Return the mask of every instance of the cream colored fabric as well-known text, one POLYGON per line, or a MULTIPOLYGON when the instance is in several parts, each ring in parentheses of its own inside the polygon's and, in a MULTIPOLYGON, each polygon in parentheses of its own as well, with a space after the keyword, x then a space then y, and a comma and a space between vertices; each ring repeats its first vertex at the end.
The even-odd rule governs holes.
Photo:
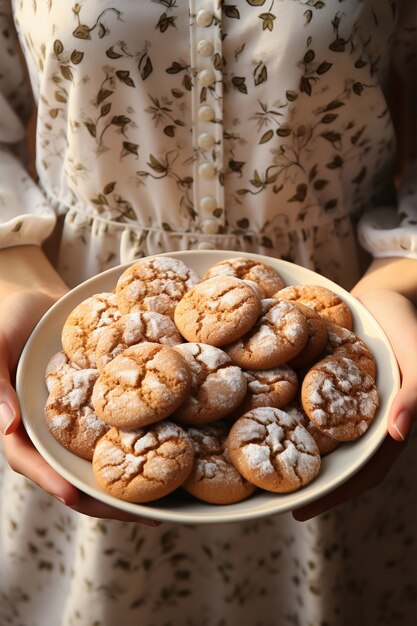
MULTIPOLYGON (((61 228, 58 269, 71 286, 111 266, 149 254, 176 250, 217 248, 257 252, 298 262, 350 287, 361 274, 356 225, 360 215, 382 206, 396 213, 383 243, 374 241, 386 212, 366 216, 361 237, 367 248, 415 256, 415 204, 408 204, 406 221, 399 213, 391 179, 394 166, 394 130, 385 100, 391 52, 408 61, 399 65, 407 74, 414 2, 387 0, 243 0, 233 4, 216 0, 83 0, 79 2, 0 0, 0 239, 5 246, 43 241, 49 235, 58 214, 61 228), (27 176, 22 155, 23 126, 28 113, 29 87, 19 65, 13 12, 37 103, 37 185, 27 176), (408 235, 398 238, 393 225, 408 235)), ((244 524, 198 527, 163 524, 159 529, 91 519, 70 511, 0 463, 0 624, 10 626, 111 626, 115 624, 153 626, 348 626, 356 624, 409 626, 416 609, 416 502, 415 441, 383 486, 308 524, 295 523, 289 515, 244 524)))

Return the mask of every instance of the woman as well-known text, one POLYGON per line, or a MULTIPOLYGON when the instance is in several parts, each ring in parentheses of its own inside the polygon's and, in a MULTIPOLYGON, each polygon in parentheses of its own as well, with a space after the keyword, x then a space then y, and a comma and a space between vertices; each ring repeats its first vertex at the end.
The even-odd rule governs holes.
MULTIPOLYGON (((63 7, 55 1, 27 3, 1 1, 1 210, 0 415, 3 433, 2 518, 0 623, 29 626, 49 623, 71 625, 154 624, 244 625, 386 623, 409 625, 415 608, 414 545, 416 483, 411 443, 383 485, 303 525, 286 515, 254 523, 208 527, 185 527, 165 524, 156 529, 123 521, 133 519, 86 497, 47 466, 25 436, 12 383, 16 361, 32 327, 53 301, 79 282, 107 268, 145 255, 184 249, 224 249, 250 251, 284 258, 321 272, 354 292, 380 321, 393 344, 403 377, 402 387, 391 408, 388 439, 369 465, 341 490, 295 514, 300 519, 311 517, 378 483, 402 448, 417 410, 417 376, 415 372, 417 265, 415 179, 406 179, 397 198, 393 188, 395 131, 386 97, 391 66, 395 65, 394 105, 403 123, 414 106, 409 90, 412 76, 415 27, 412 2, 376 1, 249 0, 230 5, 216 0, 121 2, 86 0, 63 7), (19 37, 37 107, 37 184, 26 174, 21 157, 29 97, 28 81, 20 66, 15 28, 19 37), (357 239, 376 258, 363 276, 368 260, 357 239), (39 245, 49 236, 48 259, 39 245)), ((406 143, 414 135, 409 126, 404 138, 406 143)))

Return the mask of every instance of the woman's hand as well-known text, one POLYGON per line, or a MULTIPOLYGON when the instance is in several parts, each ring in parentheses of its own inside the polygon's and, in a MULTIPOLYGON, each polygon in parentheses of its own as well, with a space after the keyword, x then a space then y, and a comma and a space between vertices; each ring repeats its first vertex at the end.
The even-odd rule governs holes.
MULTIPOLYGON (((41 317, 56 300, 61 295, 66 291, 65 285, 61 282, 38 285, 42 290, 36 289, 14 282, 0 280, 0 426, 2 443, 7 460, 13 470, 25 476, 44 490, 74 510, 89 516, 139 522, 153 526, 158 525, 157 522, 125 513, 95 500, 79 491, 50 467, 31 443, 22 424, 18 399, 13 386, 15 369, 21 352, 33 328, 41 317)), ((7 256, 13 256, 15 252, 2 251, 2 261, 7 256)), ((41 266, 43 259, 36 259, 41 266)))
POLYGON ((417 310, 415 304, 417 300, 417 261, 402 258, 376 260, 352 292, 360 300, 379 322, 391 343, 399 366, 401 377, 401 387, 391 405, 388 418, 388 436, 371 460, 354 476, 338 489, 324 497, 294 512, 295 520, 304 521, 319 514, 368 489, 378 485, 383 479, 402 450, 412 425, 417 419, 417 310))

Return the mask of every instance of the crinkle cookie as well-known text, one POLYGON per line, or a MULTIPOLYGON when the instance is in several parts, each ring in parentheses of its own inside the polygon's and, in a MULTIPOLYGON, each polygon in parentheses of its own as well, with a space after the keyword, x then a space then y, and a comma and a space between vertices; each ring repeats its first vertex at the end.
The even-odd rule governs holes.
POLYGON ((171 418, 181 423, 192 424, 203 424, 215 421, 232 412, 242 401, 246 393, 247 385, 245 377, 241 369, 235 365, 224 351, 216 347, 200 343, 185 343, 176 346, 175 350, 183 356, 191 372, 192 382, 190 394, 171 418))
POLYGON ((103 369, 106 364, 129 347, 145 341, 171 346, 181 343, 183 340, 172 319, 165 315, 151 311, 138 311, 124 315, 116 322, 106 329, 101 336, 96 349, 96 364, 99 371, 103 369))
POLYGON ((307 320, 298 307, 288 302, 278 302, 271 298, 261 300, 262 313, 253 327, 242 337, 224 348, 234 363, 245 369, 252 369, 256 370, 274 368, 286 363, 296 356, 306 345, 308 338, 307 320))
POLYGON ((120 499, 136 503, 143 503, 162 498, 180 486, 190 476, 194 463, 194 454, 192 445, 185 431, 177 425, 166 420, 142 429, 127 431, 112 428, 97 444, 93 459, 93 471, 96 479, 103 490, 120 499))
POLYGON ((49 431, 60 444, 78 456, 88 460, 92 459, 95 446, 97 442, 109 429, 108 425, 98 418, 91 405, 91 396, 93 387, 98 375, 98 371, 94 369, 80 369, 65 374, 54 386, 49 396, 45 409, 45 417, 49 431))
POLYGON ((248 481, 265 490, 280 493, 287 493, 297 490, 311 482, 319 474, 321 459, 317 446, 313 438, 301 424, 287 413, 279 409, 268 407, 254 409, 241 417, 232 426, 227 441, 228 452, 233 463, 238 470, 248 481))
POLYGON ((200 342, 219 347, 223 346, 237 339, 246 333, 255 323, 261 311, 260 301, 253 289, 242 280, 234 277, 222 276, 205 280, 191 290, 184 296, 175 309, 174 322, 181 333, 189 342, 200 342))
POLYGON ((318 447, 321 456, 324 456, 330 453, 339 447, 341 443, 329 437, 320 431, 309 419, 297 402, 293 402, 284 408, 285 412, 286 412, 293 417, 303 426, 304 426, 314 439, 318 447))
POLYGON ((138 428, 163 419, 173 412, 185 399, 191 387, 191 373, 183 357, 171 347, 149 342, 144 342, 127 349, 107 364, 98 378, 93 390, 92 403, 99 417, 109 425, 124 429, 138 428))
POLYGON ((241 408, 241 414, 259 407, 269 407, 282 408, 287 405, 295 396, 298 390, 298 379, 294 370, 289 365, 283 365, 279 367, 263 370, 245 370, 244 373, 248 386, 248 390, 241 408))
POLYGON ((202 501, 214 504, 230 504, 244 500, 254 493, 256 487, 243 478, 232 463, 229 457, 226 444, 228 432, 227 427, 222 423, 213 423, 213 424, 192 428, 187 428, 187 433, 192 443, 195 455, 194 469, 189 477, 182 486, 186 491, 202 501))
POLYGON ((373 379, 360 369, 354 361, 346 357, 333 357, 325 358, 312 367, 306 375, 302 384, 302 406, 308 417, 324 434, 339 441, 352 441, 364 434, 374 419, 379 403, 378 392, 373 379))
POLYGON ((323 318, 329 321, 340 325, 348 329, 352 329, 352 315, 349 307, 345 301, 338 295, 325 287, 310 285, 295 285, 286 287, 275 293, 273 297, 280 301, 284 300, 303 304, 311 308, 315 311, 323 318))
POLYGON ((237 257, 218 262, 208 269, 202 280, 218 276, 232 276, 242 279, 252 281, 260 287, 262 293, 262 297, 266 298, 270 297, 285 286, 284 281, 276 270, 270 266, 247 258, 237 257))
POLYGON ((355 361, 360 368, 374 380, 376 380, 376 362, 371 352, 363 340, 354 333, 341 326, 327 322, 328 341, 325 351, 326 355, 341 356, 345 356, 355 361))
POLYGON ((116 287, 117 302, 121 312, 125 314, 138 310, 147 311, 153 311, 173 317, 174 311, 177 304, 187 291, 200 282, 199 276, 182 261, 169 257, 154 256, 141 259, 125 270, 118 280, 116 287))
POLYGON ((113 293, 102 293, 91 296, 81 303, 71 312, 63 326, 61 338, 64 351, 71 361, 81 368, 95 368, 96 364, 95 355, 96 346, 102 334, 106 328, 120 318, 120 313, 117 307, 116 298, 113 293))
POLYGON ((308 335, 308 339, 306 344, 302 351, 288 363, 294 368, 303 367, 312 363, 322 354, 326 347, 327 343, 327 328, 326 321, 315 311, 311 308, 299 302, 294 302, 307 319, 308 335))
POLYGON ((53 355, 47 365, 45 372, 45 381, 48 391, 51 392, 53 388, 61 379, 66 374, 79 370, 80 368, 71 362, 67 356, 63 351, 60 351, 53 355))

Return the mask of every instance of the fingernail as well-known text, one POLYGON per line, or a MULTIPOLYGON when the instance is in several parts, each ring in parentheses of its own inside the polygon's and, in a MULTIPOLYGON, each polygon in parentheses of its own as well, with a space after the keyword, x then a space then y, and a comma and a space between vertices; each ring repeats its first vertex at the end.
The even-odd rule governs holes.
POLYGON ((411 418, 409 412, 404 410, 398 416, 393 425, 404 442, 408 434, 411 424, 411 418))
POLYGON ((14 421, 15 417, 14 413, 9 405, 3 402, 0 405, 0 429, 3 434, 7 435, 11 425, 14 421))
POLYGON ((161 522, 160 522, 156 520, 146 519, 142 518, 141 521, 143 523, 147 525, 152 527, 156 527, 161 525, 161 522))
POLYGON ((63 504, 66 505, 66 503, 64 499, 59 496, 55 495, 53 495, 54 498, 63 504))

